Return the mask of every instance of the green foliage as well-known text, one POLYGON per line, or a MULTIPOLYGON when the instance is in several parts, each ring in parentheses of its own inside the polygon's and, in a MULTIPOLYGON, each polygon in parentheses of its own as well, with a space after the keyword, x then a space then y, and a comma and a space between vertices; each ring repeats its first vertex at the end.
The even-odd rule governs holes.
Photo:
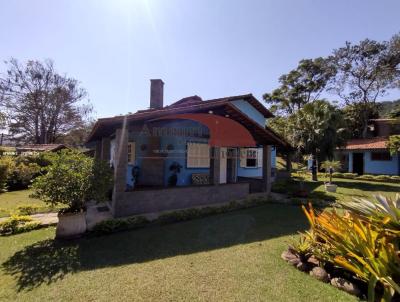
POLYGON ((397 181, 395 182, 400 181, 400 176, 393 175, 395 176, 390 176, 390 179, 395 181, 397 181))
POLYGON ((332 175, 332 177, 337 178, 344 178, 344 174, 339 172, 333 172, 332 175))
POLYGON ((383 226, 392 228, 392 232, 396 233, 400 236, 400 194, 397 194, 394 199, 380 195, 373 196, 376 199, 369 200, 365 199, 355 198, 351 201, 338 201, 338 205, 347 210, 367 218, 375 223, 378 227, 383 226))
POLYGON ((52 206, 63 204, 68 206, 68 211, 80 211, 84 206, 84 202, 96 198, 99 200, 104 200, 106 191, 110 188, 109 184, 110 180, 110 173, 107 172, 104 164, 99 162, 93 163, 93 159, 89 158, 83 154, 76 151, 67 150, 63 150, 54 157, 51 165, 47 169, 47 173, 35 179, 33 187, 36 196, 52 206))
POLYGON ((10 171, 12 167, 12 162, 9 157, 3 157, 1 158, 0 159, 0 193, 5 192, 7 189, 7 181, 9 178, 10 171))
POLYGON ((271 110, 277 112, 281 112, 289 114, 293 114, 307 104, 316 100, 322 92, 330 78, 334 75, 335 71, 329 60, 321 57, 314 59, 305 59, 300 61, 298 67, 287 74, 282 75, 279 79, 280 87, 276 89, 271 93, 266 93, 263 97, 266 102, 272 104, 271 110))
POLYGON ((395 154, 399 153, 400 149, 400 135, 393 135, 389 137, 389 142, 388 140, 387 147, 389 148, 391 155, 395 155, 395 154))
POLYGON ((110 192, 112 192, 113 184, 113 175, 112 170, 108 162, 100 160, 94 160, 93 164, 92 173, 90 177, 90 194, 89 192, 90 199, 94 199, 98 202, 101 202, 109 200, 110 192))
POLYGON ((29 231, 35 229, 39 228, 41 226, 40 222, 36 221, 34 221, 31 217, 27 216, 22 216, 14 215, 4 221, 0 222, 0 235, 8 235, 20 233, 29 231))
POLYGON ((361 180, 374 180, 374 175, 365 174, 363 175, 357 176, 356 179, 361 180))
POLYGON ((374 180, 381 181, 390 181, 391 179, 391 177, 387 175, 375 175, 374 178, 374 180))
POLYGON ((321 163, 321 168, 325 170, 325 171, 329 171, 330 167, 331 168, 335 171, 339 170, 341 167, 341 162, 339 161, 334 161, 326 160, 321 163))
POLYGON ((30 215, 38 213, 40 209, 40 207, 32 205, 21 205, 17 207, 17 213, 20 215, 30 215))
POLYGON ((142 227, 148 223, 150 222, 143 216, 134 216, 136 217, 132 217, 124 219, 111 219, 103 221, 95 225, 92 231, 96 234, 108 234, 120 231, 129 230, 137 228, 142 227))
POLYGON ((398 229, 392 232, 388 232, 386 219, 371 221, 371 216, 380 215, 387 212, 379 207, 387 208, 383 205, 389 200, 381 198, 378 202, 371 202, 363 211, 364 203, 355 203, 350 206, 346 204, 348 211, 345 215, 339 213, 334 210, 324 212, 316 214, 310 204, 309 210, 303 209, 310 223, 312 233, 319 239, 313 243, 312 250, 315 256, 320 259, 331 263, 353 273, 360 279, 368 282, 368 297, 369 301, 375 301, 375 291, 378 284, 384 288, 383 301, 390 301, 395 292, 400 293, 400 287, 397 283, 400 277, 400 264, 398 240, 399 233, 398 229), (372 204, 376 208, 371 208, 372 204))
POLYGON ((262 198, 254 198, 239 202, 233 201, 228 204, 216 207, 211 207, 193 208, 173 211, 162 214, 154 220, 150 221, 142 216, 136 216, 127 218, 113 219, 108 220, 98 223, 93 229, 93 233, 98 234, 106 234, 142 227, 148 224, 165 224, 189 220, 232 211, 242 209, 248 208, 268 203, 268 199, 262 198))
POLYGON ((343 173, 344 178, 354 179, 355 178, 359 175, 355 173, 351 173, 347 172, 348 173, 343 173))

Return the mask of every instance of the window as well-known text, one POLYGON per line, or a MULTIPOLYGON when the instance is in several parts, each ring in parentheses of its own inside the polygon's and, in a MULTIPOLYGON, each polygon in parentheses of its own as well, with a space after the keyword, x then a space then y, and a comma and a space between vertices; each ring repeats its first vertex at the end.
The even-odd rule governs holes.
POLYGON ((187 146, 187 168, 209 168, 210 166, 210 149, 208 144, 202 143, 188 143, 187 146))
POLYGON ((128 160, 128 164, 134 164, 135 160, 135 142, 128 142, 127 149, 128 160))
POLYGON ((390 161, 391 159, 390 153, 388 152, 372 152, 371 155, 371 160, 376 161, 390 161))
POLYGON ((240 154, 240 167, 249 168, 255 168, 262 167, 262 149, 254 148, 242 148, 240 154))

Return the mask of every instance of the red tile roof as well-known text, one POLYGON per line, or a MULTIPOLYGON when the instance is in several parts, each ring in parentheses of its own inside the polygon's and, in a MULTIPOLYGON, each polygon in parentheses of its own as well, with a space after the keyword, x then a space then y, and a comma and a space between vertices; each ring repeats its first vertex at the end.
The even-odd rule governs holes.
POLYGON ((17 147, 15 148, 19 151, 35 151, 39 152, 46 151, 57 151, 68 147, 62 144, 29 144, 31 145, 26 145, 17 147))
POLYGON ((389 140, 385 137, 373 137, 375 138, 358 139, 354 139, 347 141, 347 143, 345 147, 339 148, 342 150, 366 150, 383 149, 387 149, 386 145, 388 141, 389 140))

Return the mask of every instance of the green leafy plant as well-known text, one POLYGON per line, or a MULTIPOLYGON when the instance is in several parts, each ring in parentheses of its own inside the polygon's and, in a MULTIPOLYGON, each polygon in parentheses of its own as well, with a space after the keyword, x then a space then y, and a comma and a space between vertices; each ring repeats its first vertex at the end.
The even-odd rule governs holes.
POLYGON ((400 152, 400 135, 392 135, 391 137, 390 135, 387 145, 388 149, 389 148, 391 155, 394 155, 400 152))
POLYGON ((397 231, 400 236, 400 194, 396 194, 394 199, 380 195, 375 195, 373 200, 369 200, 365 199, 355 198, 351 201, 340 201, 336 202, 343 208, 351 212, 364 217, 368 220, 375 221, 379 225, 387 227, 392 227, 393 231, 397 231))
POLYGON ((374 180, 374 176, 372 175, 365 174, 363 175, 357 176, 356 179, 363 180, 374 180))
POLYGON ((31 215, 39 212, 39 207, 38 206, 26 205, 21 205, 17 207, 17 213, 20 215, 31 215))
MULTIPOLYGON (((385 225, 385 219, 381 224, 371 223, 368 215, 372 206, 367 207, 367 210, 359 210, 359 205, 354 205, 350 207, 352 210, 343 215, 339 214, 336 210, 326 211, 316 214, 310 204, 308 211, 304 206, 303 209, 310 223, 312 231, 319 240, 313 247, 313 251, 316 256, 353 273, 359 278, 368 283, 368 297, 369 301, 375 301, 375 295, 378 283, 383 289, 383 301, 390 301, 395 292, 400 293, 400 287, 398 283, 400 280, 400 262, 397 238, 393 233, 388 234, 385 225), (353 210, 357 208, 357 212, 353 210)), ((381 204, 386 210, 384 199, 377 202, 379 203, 372 202, 373 205, 381 204)))
POLYGON ((68 208, 64 211, 73 212, 80 212, 84 207, 84 202, 93 199, 100 201, 104 200, 112 182, 110 168, 105 167, 105 164, 100 162, 92 162, 94 160, 77 151, 67 150, 63 150, 55 155, 51 164, 47 169, 47 173, 35 179, 33 186, 34 192, 34 196, 44 200, 48 205, 55 206, 61 203, 68 208))
POLYGON ((326 174, 329 174, 330 179, 329 183, 332 183, 332 177, 333 172, 338 170, 341 168, 341 164, 340 161, 331 161, 327 160, 323 162, 322 161, 321 168, 324 169, 326 174))
POLYGON ((355 178, 359 175, 355 173, 351 173, 347 172, 345 173, 343 173, 344 178, 354 179, 355 178))
POLYGON ((0 235, 8 235, 20 233, 28 231, 39 228, 41 226, 40 222, 36 221, 34 221, 31 217, 27 216, 24 216, 14 215, 1 222, 0 223, 0 235))

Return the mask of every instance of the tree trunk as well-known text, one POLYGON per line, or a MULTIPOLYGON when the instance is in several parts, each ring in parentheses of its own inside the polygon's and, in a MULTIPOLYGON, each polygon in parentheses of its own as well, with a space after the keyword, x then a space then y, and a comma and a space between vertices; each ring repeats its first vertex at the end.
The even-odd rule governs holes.
POLYGON ((314 181, 318 181, 317 170, 316 156, 316 152, 313 152, 312 157, 312 168, 311 166, 312 174, 312 180, 314 181))

